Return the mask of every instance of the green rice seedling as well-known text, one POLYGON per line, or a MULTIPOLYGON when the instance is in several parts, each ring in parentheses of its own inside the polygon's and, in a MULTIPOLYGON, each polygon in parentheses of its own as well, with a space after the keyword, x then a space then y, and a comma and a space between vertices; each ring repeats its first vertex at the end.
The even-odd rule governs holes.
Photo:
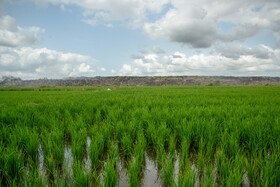
POLYGON ((262 159, 262 153, 253 158, 245 158, 245 162, 248 175, 248 180, 249 178, 250 183, 252 186, 256 186, 256 185, 260 184, 261 173, 262 159))
POLYGON ((130 136, 125 133, 122 138, 121 141, 122 149, 124 153, 125 156, 129 156, 131 155, 132 147, 132 142, 133 144, 132 140, 133 141, 130 136))
POLYGON ((189 151, 190 143, 186 138, 184 138, 181 144, 181 150, 179 160, 180 158, 179 163, 179 168, 180 172, 183 172, 184 168, 185 168, 187 163, 189 162, 188 155, 189 151))
POLYGON ((135 144, 134 155, 136 156, 140 156, 138 157, 143 159, 144 153, 145 153, 146 145, 145 135, 144 135, 143 131, 139 131, 137 137, 136 146, 135 144))
POLYGON ((82 161, 85 150, 86 144, 86 129, 81 129, 78 131, 72 131, 72 153, 74 161, 74 162, 79 161, 81 162, 82 161))
POLYGON ((141 171, 141 158, 137 157, 135 158, 133 158, 129 164, 128 173, 129 178, 129 182, 130 186, 139 186, 140 182, 139 178, 139 174, 141 171))
POLYGON ((9 125, 5 125, 2 121, 0 128, 0 142, 7 143, 8 143, 8 141, 10 138, 11 133, 11 129, 9 125))
POLYGON ((176 134, 172 134, 174 135, 171 135, 169 142, 169 149, 170 157, 173 158, 174 158, 175 154, 176 146, 176 134))
POLYGON ((210 187, 214 186, 215 178, 215 173, 213 165, 211 163, 207 165, 206 172, 206 178, 205 183, 202 183, 202 186, 210 187))
POLYGON ((163 144, 165 148, 168 144, 169 136, 171 131, 170 130, 166 125, 165 123, 161 123, 157 130, 157 138, 158 138, 162 139, 160 140, 163 144))
POLYGON ((3 183, 5 183, 4 175, 5 173, 5 153, 4 146, 1 140, 0 142, 0 184, 3 183))
POLYGON ((118 177, 118 175, 115 167, 115 163, 111 160, 110 160, 106 162, 104 166, 103 179, 104 179, 103 182, 104 183, 103 186, 108 187, 113 187, 117 185, 118 177))
POLYGON ((217 150, 216 157, 217 172, 217 176, 218 182, 223 183, 224 183, 226 178, 227 178, 228 175, 229 177, 230 169, 229 164, 225 155, 223 151, 221 150, 217 150))
POLYGON ((103 135, 99 134, 98 134, 92 139, 90 146, 89 156, 90 156, 92 168, 97 168, 99 164, 99 160, 102 154, 104 147, 104 142, 103 135))
POLYGON ((214 139, 215 135, 209 135, 206 145, 206 159, 208 160, 212 160, 213 156, 214 156, 215 148, 215 143, 216 145, 215 138, 214 139))
POLYGON ((98 136, 96 135, 100 132, 99 131, 97 126, 91 126, 88 132, 89 137, 92 138, 96 136, 98 136))
POLYGON ((164 186, 169 186, 171 187, 176 186, 174 179, 174 166, 173 157, 172 159, 171 157, 166 159, 164 165, 161 170, 162 179, 164 186))
POLYGON ((10 144, 7 148, 5 156, 5 163, 6 172, 5 172, 7 176, 7 182, 8 180, 10 185, 13 181, 17 182, 21 181, 24 168, 24 166, 23 153, 20 151, 18 151, 18 147, 14 144, 10 144))
POLYGON ((26 148, 29 141, 30 131, 28 128, 29 127, 24 126, 22 127, 16 127, 15 131, 14 132, 13 137, 17 140, 19 147, 22 151, 26 151, 26 148))
POLYGON ((117 145, 113 142, 112 142, 109 148, 109 158, 114 164, 115 162, 115 168, 116 166, 116 165, 119 159, 118 150, 118 149, 117 145))
POLYGON ((26 186, 36 186, 47 187, 48 185, 47 181, 43 178, 45 177, 41 175, 39 171, 40 170, 34 169, 34 170, 32 169, 31 173, 28 173, 25 169, 23 173, 24 183, 23 181, 25 187, 26 186))
POLYGON ((135 121, 131 121, 133 122, 129 123, 128 132, 128 134, 132 140, 132 142, 135 138, 137 133, 138 128, 136 127, 138 127, 135 121))
POLYGON ((26 150, 27 154, 29 157, 31 162, 34 167, 38 167, 39 162, 38 153, 39 143, 39 139, 38 135, 36 131, 32 131, 34 132, 29 135, 29 139, 26 150))
POLYGON ((241 186, 242 182, 244 179, 244 165, 245 167, 243 156, 239 154, 238 153, 234 159, 231 164, 230 172, 225 181, 226 186, 233 186, 231 187, 237 186, 241 186))
POLYGON ((199 176, 202 177, 204 172, 205 160, 205 144, 202 138, 201 139, 199 145, 199 155, 198 166, 199 176))
POLYGON ((117 146, 113 143, 111 143, 109 150, 109 157, 107 162, 105 163, 104 168, 103 177, 104 181, 104 186, 109 187, 111 187, 116 186, 118 179, 117 169, 118 155, 118 150, 117 146))
POLYGON ((107 124, 105 125, 104 123, 104 125, 101 129, 101 134, 103 135, 104 143, 104 147, 107 147, 111 136, 112 135, 112 131, 113 129, 111 125, 107 124))
POLYGON ((42 146, 44 151, 44 155, 47 157, 48 156, 52 153, 51 150, 51 148, 52 144, 49 136, 47 134, 46 136, 42 136, 42 146))
POLYGON ((188 187, 191 186, 195 186, 196 182, 196 176, 195 169, 191 168, 190 164, 188 161, 186 164, 186 168, 185 166, 184 171, 179 173, 178 182, 178 186, 188 187))
POLYGON ((265 157, 265 160, 263 164, 262 171, 262 182, 261 186, 278 186, 280 181, 279 177, 280 167, 279 165, 280 163, 279 151, 278 153, 272 152, 271 155, 265 157))
POLYGON ((123 125, 122 121, 119 121, 116 126, 116 136, 118 141, 121 142, 121 140, 122 140, 125 129, 124 124, 123 125))
MULTIPOLYGON (((53 186, 58 187, 65 187, 74 186, 70 181, 64 178, 57 177, 54 182, 53 186)), ((78 186, 77 184, 76 186, 78 186)))
POLYGON ((225 152, 218 150, 220 151, 217 151, 216 159, 217 165, 217 174, 219 182, 228 186, 240 186, 241 184, 244 179, 244 171, 245 163, 242 155, 241 154, 237 154, 236 157, 231 159, 227 159, 224 153, 225 152))
POLYGON ((134 156, 131 161, 130 161, 128 170, 129 180, 130 186, 139 186, 140 182, 139 178, 141 171, 141 164, 142 166, 145 151, 146 143, 143 131, 140 131, 139 133, 138 131, 138 135, 136 143, 134 152, 134 156))
POLYGON ((91 186, 92 178, 91 172, 89 170, 85 170, 85 169, 81 163, 80 161, 76 162, 74 161, 72 165, 73 171, 73 177, 75 184, 75 186, 84 187, 91 186))
POLYGON ((48 157, 52 156, 58 166, 62 166, 64 157, 63 147, 64 145, 64 135, 62 131, 58 129, 54 129, 50 132, 49 133, 47 129, 43 129, 41 137, 42 140, 42 144, 45 156, 48 157))
POLYGON ((157 132, 154 124, 149 123, 148 125, 148 129, 147 127, 146 133, 148 144, 152 145, 156 145, 156 142, 157 132))
POLYGON ((239 140, 235 135, 231 135, 227 141, 228 141, 228 150, 229 158, 234 158, 238 153, 240 149, 239 148, 239 144, 238 140, 239 140))
POLYGON ((63 163, 64 155, 63 146, 59 144, 55 144, 55 142, 52 146, 53 157, 54 157, 56 164, 60 167, 61 167, 63 163))
POLYGON ((161 142, 158 138, 157 143, 156 150, 157 156, 157 160, 159 168, 161 168, 165 162, 166 155, 163 142, 161 142))
POLYGON ((53 156, 51 155, 49 155, 45 157, 45 163, 48 174, 51 179, 53 179, 53 178, 55 174, 56 169, 55 166, 55 160, 53 156))

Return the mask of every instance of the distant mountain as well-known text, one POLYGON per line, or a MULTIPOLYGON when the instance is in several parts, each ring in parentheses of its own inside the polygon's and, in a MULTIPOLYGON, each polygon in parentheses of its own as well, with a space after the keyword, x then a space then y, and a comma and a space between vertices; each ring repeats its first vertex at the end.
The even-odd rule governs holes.
POLYGON ((19 78, 10 77, 4 78, 0 83, 0 87, 45 87, 52 86, 50 87, 61 86, 124 86, 192 86, 215 85, 280 85, 280 77, 244 77, 222 76, 113 76, 111 77, 72 77, 60 79, 46 79, 48 78, 33 80, 22 80, 19 78))

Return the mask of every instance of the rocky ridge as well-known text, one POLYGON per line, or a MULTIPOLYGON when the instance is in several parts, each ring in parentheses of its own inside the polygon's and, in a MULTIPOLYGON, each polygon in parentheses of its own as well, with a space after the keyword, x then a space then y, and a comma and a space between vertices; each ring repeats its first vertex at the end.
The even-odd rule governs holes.
POLYGON ((3 79, 0 83, 0 87, 55 87, 57 86, 62 87, 73 86, 71 87, 80 86, 190 86, 219 85, 276 85, 280 85, 280 77, 244 77, 222 76, 112 76, 110 77, 79 77, 75 78, 53 79, 48 79, 26 80, 22 80, 19 78, 13 78, 3 79))

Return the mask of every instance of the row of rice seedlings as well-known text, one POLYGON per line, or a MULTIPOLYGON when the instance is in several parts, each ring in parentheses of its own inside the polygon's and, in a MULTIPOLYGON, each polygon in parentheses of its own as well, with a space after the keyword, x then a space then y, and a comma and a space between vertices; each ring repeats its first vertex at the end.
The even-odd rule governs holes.
POLYGON ((272 147, 271 152, 268 152, 264 157, 266 158, 263 160, 262 175, 262 179, 263 179, 261 183, 262 186, 276 186, 280 184, 280 142, 278 142, 272 147))
POLYGON ((131 156, 132 148, 133 139, 126 133, 124 133, 121 140, 121 144, 123 152, 126 157, 130 157, 131 156))
POLYGON ((99 167, 99 161, 104 149, 104 139, 102 134, 98 133, 92 137, 90 147, 89 154, 91 161, 91 165, 94 171, 95 170, 99 167))
POLYGON ((106 163, 104 165, 104 170, 102 175, 103 177, 103 186, 108 187, 112 187, 117 185, 118 179, 117 164, 119 160, 118 149, 117 145, 113 142, 112 142, 109 148, 108 159, 106 163))
POLYGON ((223 150, 218 150, 216 154, 217 173, 217 177, 218 183, 230 186, 240 186, 242 183, 244 179, 244 171, 245 165, 244 158, 241 154, 237 154, 234 158, 228 159, 225 154, 223 150))
POLYGON ((143 161, 146 148, 146 142, 145 137, 143 131, 139 131, 141 132, 138 132, 137 138, 134 150, 134 154, 129 164, 128 173, 129 178, 129 182, 130 186, 139 186, 140 182, 141 168, 143 161))
MULTIPOLYGON (((42 142, 43 152, 44 150, 45 165, 49 178, 53 180, 55 176, 56 172, 58 168, 59 168, 61 172, 64 158, 64 134, 63 130, 56 128, 50 132, 49 133, 47 129, 43 129, 41 136, 42 142)), ((57 178, 59 175, 59 173, 57 173, 57 178)))
POLYGON ((5 169, 5 156, 4 147, 2 141, 0 141, 0 184, 1 184, 5 183, 4 179, 5 169))
POLYGON ((40 172, 38 171, 40 170, 35 169, 33 170, 32 168, 32 173, 30 174, 29 172, 28 174, 26 170, 25 169, 23 174, 24 182, 24 186, 39 186, 44 187, 48 186, 48 183, 44 175, 43 177, 40 172))
POLYGON ((191 167, 191 166, 188 154, 189 154, 190 145, 190 141, 186 138, 184 138, 181 144, 181 150, 179 160, 179 171, 178 182, 178 186, 194 186, 196 182, 196 176, 195 169, 191 167))
POLYGON ((87 187, 91 186, 91 184, 93 180, 93 173, 91 173, 91 170, 89 170, 85 169, 84 164, 79 161, 81 160, 74 160, 73 164, 72 165, 73 175, 73 179, 75 183, 75 186, 83 187, 87 187))
POLYGON ((172 134, 170 137, 169 142, 169 154, 167 158, 161 158, 163 159, 163 163, 161 171, 161 175, 162 181, 164 186, 176 186, 174 172, 174 163, 175 159, 176 141, 176 134, 172 134))
POLYGON ((82 162, 85 154, 86 142, 87 135, 86 133, 86 129, 84 128, 77 130, 72 129, 71 134, 71 140, 72 146, 71 146, 73 158, 75 165, 78 162, 82 162))
POLYGON ((10 185, 15 183, 19 183, 19 185, 22 181, 24 166, 24 154, 20 151, 18 146, 15 144, 9 144, 9 145, 6 150, 5 157, 5 180, 9 186, 10 185))

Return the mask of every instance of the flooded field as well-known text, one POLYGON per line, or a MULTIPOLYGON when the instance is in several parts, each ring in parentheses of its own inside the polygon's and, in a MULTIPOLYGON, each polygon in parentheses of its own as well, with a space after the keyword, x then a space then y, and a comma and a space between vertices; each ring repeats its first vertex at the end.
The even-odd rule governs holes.
POLYGON ((136 87, 110 88, 109 92, 107 88, 79 89, 59 89, 44 91, 0 91, 0 181, 3 186, 17 185, 28 186, 174 186, 280 186, 280 122, 279 118, 280 110, 280 87, 267 86, 251 87, 136 87))

